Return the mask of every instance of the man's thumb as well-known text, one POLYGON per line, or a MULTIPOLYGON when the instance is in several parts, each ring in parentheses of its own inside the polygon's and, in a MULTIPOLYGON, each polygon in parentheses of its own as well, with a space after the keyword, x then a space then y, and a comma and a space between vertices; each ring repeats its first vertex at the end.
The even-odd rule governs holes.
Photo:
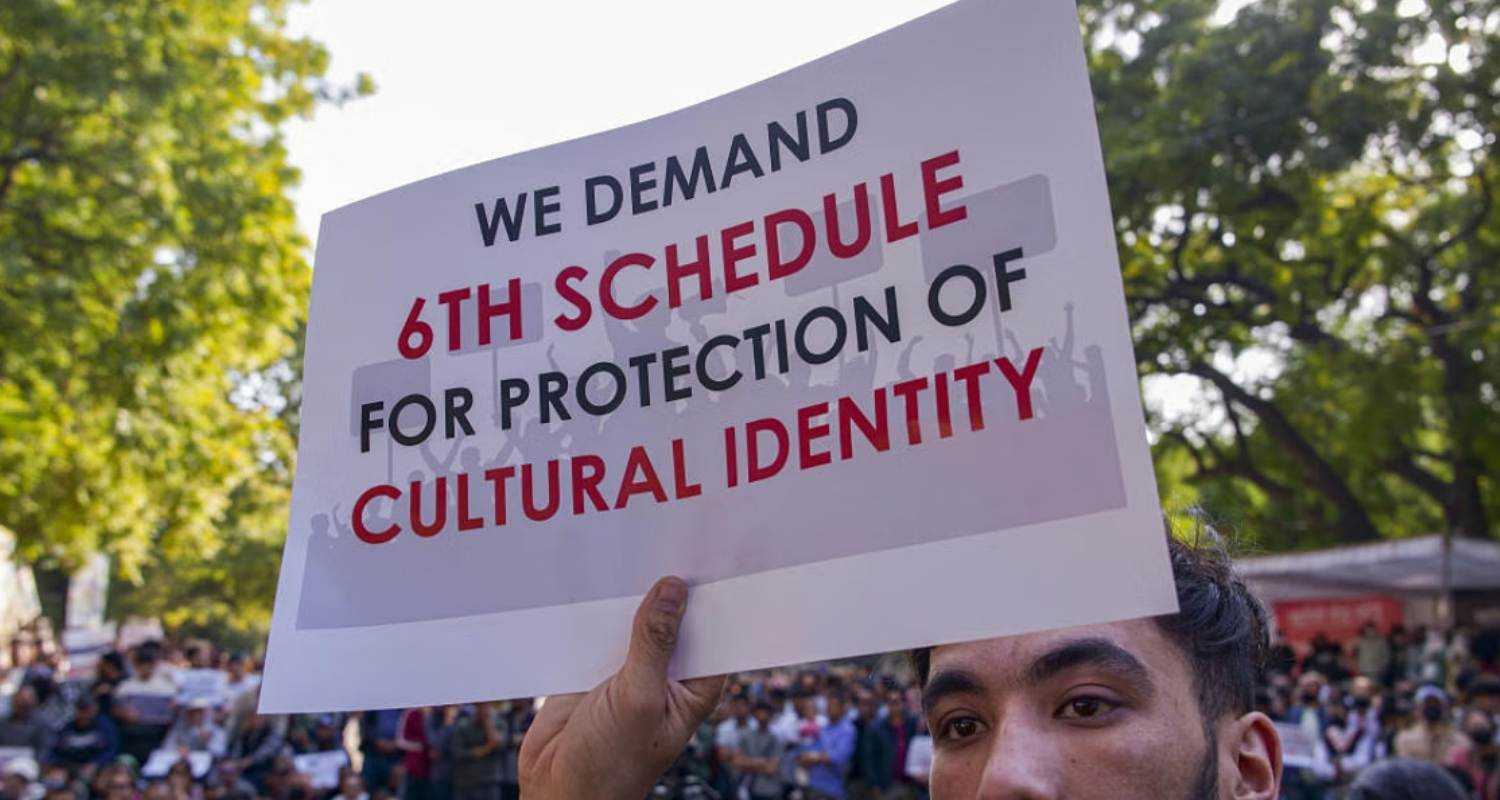
POLYGON ((666 577, 659 580, 646 595, 636 612, 622 676, 633 689, 649 692, 661 691, 666 682, 668 666, 677 642, 679 629, 686 607, 688 586, 680 577, 666 577))

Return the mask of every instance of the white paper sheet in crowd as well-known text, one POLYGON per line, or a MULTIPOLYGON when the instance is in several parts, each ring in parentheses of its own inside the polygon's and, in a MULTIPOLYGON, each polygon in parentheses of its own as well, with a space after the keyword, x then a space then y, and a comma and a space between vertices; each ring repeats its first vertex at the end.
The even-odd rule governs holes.
POLYGON ((338 788, 341 770, 350 764, 348 756, 343 750, 298 754, 293 757, 294 765, 297 772, 307 775, 313 788, 322 790, 338 788))

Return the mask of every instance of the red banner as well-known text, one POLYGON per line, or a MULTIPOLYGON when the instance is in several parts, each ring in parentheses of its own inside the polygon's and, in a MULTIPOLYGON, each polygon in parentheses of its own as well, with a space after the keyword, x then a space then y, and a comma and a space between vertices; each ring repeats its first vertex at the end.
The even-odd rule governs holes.
POLYGON ((1278 629, 1285 640, 1299 644, 1308 642, 1320 632, 1337 642, 1355 638, 1364 624, 1373 622, 1381 633, 1387 633, 1392 626, 1402 622, 1403 610, 1401 602, 1394 598, 1382 595, 1366 595, 1357 597, 1321 598, 1274 602, 1273 607, 1278 629))

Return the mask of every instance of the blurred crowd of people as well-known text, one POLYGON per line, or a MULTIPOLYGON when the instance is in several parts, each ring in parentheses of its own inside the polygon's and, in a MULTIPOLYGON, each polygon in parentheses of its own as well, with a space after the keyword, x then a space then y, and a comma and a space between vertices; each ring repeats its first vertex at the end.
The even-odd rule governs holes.
POLYGON ((250 656, 225 652, 205 642, 147 641, 129 649, 105 652, 81 675, 45 637, 24 633, 11 641, 0 693, 0 796, 4 800, 447 800, 496 800, 519 797, 515 763, 521 737, 533 714, 530 701, 432 709, 383 710, 352 714, 259 715, 259 666, 250 656))
MULTIPOLYGON (((0 800, 487 800, 518 798, 518 750, 538 705, 529 700, 457 706, 321 714, 259 715, 259 674, 255 659, 201 642, 150 641, 101 654, 89 670, 76 669, 47 637, 26 632, 12 640, 0 689, 0 800)), ((797 671, 777 670, 738 676, 721 707, 656 790, 663 797, 915 800, 923 797, 932 748, 911 684, 852 662, 797 671)))
MULTIPOLYGON (((1368 624, 1354 640, 1339 643, 1321 635, 1299 646, 1278 640, 1270 651, 1257 703, 1277 723, 1287 750, 1284 795, 1289 800, 1337 800, 1368 795, 1370 785, 1391 783, 1393 774, 1423 775, 1413 762, 1425 762, 1441 770, 1474 800, 1500 800, 1500 752, 1495 731, 1500 719, 1500 630, 1441 632, 1424 628, 1379 630, 1368 624), (1397 768, 1351 792, 1361 774, 1378 764, 1397 768)), ((731 682, 728 698, 685 757, 692 773, 723 798, 813 798, 817 800, 919 800, 925 796, 933 745, 920 709, 920 694, 898 662, 885 658, 876 670, 857 662, 739 676, 731 682)))
POLYGON ((911 673, 898 658, 852 660, 797 669, 779 669, 733 676, 722 704, 700 730, 660 791, 665 796, 694 796, 684 784, 696 784, 713 789, 698 796, 760 800, 925 800, 934 744, 920 709, 920 696, 911 673))
MULTIPOLYGON (((89 669, 77 670, 45 635, 25 631, 9 643, 8 664, 0 675, 0 800, 501 800, 519 797, 517 756, 538 705, 531 700, 433 708, 267 716, 258 713, 258 662, 203 642, 150 641, 100 654, 89 669)), ((1274 645, 1257 702, 1280 726, 1288 763, 1285 796, 1291 800, 1337 800, 1372 765, 1396 758, 1428 762, 1448 772, 1475 800, 1500 800, 1500 750, 1495 741, 1500 712, 1500 634, 1367 628, 1353 641, 1339 643, 1322 636, 1300 647, 1274 645)), ((742 674, 731 679, 724 701, 655 790, 657 797, 711 800, 925 800, 933 749, 912 675, 902 659, 889 656, 742 674)))
POLYGON ((1292 800, 1330 800, 1344 797, 1344 790, 1372 765, 1393 758, 1430 762, 1446 770, 1475 800, 1500 800, 1500 750, 1495 741, 1500 712, 1500 630, 1442 632, 1425 628, 1380 630, 1368 623, 1354 640, 1340 643, 1320 635, 1301 648, 1280 642, 1273 647, 1258 700, 1262 710, 1280 723, 1287 767, 1284 795, 1292 800))

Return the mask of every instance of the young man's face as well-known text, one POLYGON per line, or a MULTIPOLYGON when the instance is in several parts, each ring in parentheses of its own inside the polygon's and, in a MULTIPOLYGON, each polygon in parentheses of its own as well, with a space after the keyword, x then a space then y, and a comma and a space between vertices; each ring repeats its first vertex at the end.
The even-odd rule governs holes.
POLYGON ((827 697, 827 717, 831 723, 836 723, 842 720, 845 716, 847 712, 847 705, 842 697, 835 695, 831 695, 827 697))
POLYGON ((21 686, 12 697, 12 715, 23 718, 28 716, 38 703, 37 696, 34 689, 29 686, 21 686))
POLYGON ((1091 798, 1173 800, 1277 797, 1281 755, 1272 724, 1262 714, 1230 715, 1214 726, 1212 741, 1206 733, 1189 662, 1152 620, 1133 620, 939 647, 932 651, 923 707, 935 746, 931 783, 933 800, 1087 800, 1091 798))

